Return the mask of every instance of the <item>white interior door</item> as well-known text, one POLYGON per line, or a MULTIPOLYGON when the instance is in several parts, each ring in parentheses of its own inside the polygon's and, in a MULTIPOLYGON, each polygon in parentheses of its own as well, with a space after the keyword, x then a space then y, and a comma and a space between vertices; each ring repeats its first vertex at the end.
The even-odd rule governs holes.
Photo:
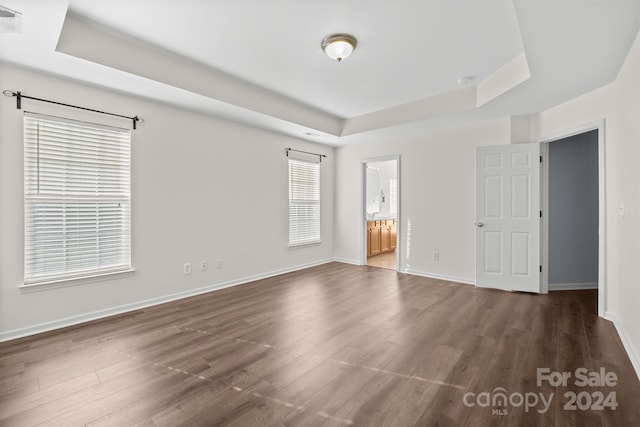
POLYGON ((536 143, 481 147, 477 148, 476 163, 476 286, 483 287, 541 293, 540 258, 540 145, 536 143))

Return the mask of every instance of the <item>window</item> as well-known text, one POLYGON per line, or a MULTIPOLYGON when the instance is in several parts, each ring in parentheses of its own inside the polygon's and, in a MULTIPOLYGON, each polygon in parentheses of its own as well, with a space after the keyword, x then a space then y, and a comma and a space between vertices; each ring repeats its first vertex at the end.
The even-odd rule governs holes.
POLYGON ((25 113, 24 121, 25 217, 25 285, 92 276, 131 269, 130 208, 130 130, 122 129, 29 113, 25 113))
POLYGON ((293 246, 319 242, 320 240, 320 165, 316 162, 309 162, 290 158, 288 159, 289 169, 289 246, 293 246))
POLYGON ((395 178, 390 178, 389 183, 390 183, 389 194, 390 204, 389 211, 390 209, 390 214, 397 214, 398 207, 397 192, 397 179, 395 178))

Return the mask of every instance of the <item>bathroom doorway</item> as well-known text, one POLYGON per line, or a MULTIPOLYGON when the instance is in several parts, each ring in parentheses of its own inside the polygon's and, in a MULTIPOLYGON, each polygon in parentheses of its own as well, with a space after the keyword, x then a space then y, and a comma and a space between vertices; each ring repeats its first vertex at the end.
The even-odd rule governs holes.
POLYGON ((391 156, 383 158, 371 159, 363 161, 363 178, 364 219, 363 223, 364 239, 363 264, 375 267, 397 270, 399 258, 399 232, 400 228, 399 217, 399 156, 391 156))

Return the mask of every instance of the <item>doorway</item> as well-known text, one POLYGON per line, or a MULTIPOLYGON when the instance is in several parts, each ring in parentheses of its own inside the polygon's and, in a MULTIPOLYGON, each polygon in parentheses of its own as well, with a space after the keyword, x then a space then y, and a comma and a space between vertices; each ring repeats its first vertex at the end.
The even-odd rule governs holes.
POLYGON ((604 164, 603 125, 597 125, 547 141, 543 146, 544 156, 543 168, 544 180, 544 228, 543 263, 546 267, 543 273, 543 286, 546 291, 565 290, 598 289, 598 315, 605 316, 604 267, 604 164))
POLYGON ((363 181, 363 218, 364 241, 362 258, 364 265, 395 270, 398 270, 398 231, 400 227, 399 220, 399 156, 392 156, 383 158, 369 159, 362 162, 363 181))

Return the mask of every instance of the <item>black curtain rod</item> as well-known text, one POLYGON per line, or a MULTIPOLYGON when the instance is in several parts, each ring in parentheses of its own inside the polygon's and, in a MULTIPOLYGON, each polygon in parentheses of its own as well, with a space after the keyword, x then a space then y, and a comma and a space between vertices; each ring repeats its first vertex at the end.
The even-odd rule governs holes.
POLYGON ((108 115, 127 119, 132 120, 134 131, 137 127, 138 122, 142 123, 145 121, 143 119, 137 116, 127 116, 103 111, 79 106, 58 102, 35 97, 28 96, 21 93, 20 91, 14 92, 10 90, 4 90, 3 94, 8 97, 16 97, 16 108, 21 110, 21 102, 23 98, 37 101, 44 102, 67 107, 108 115))
POLYGON ((312 155, 318 156, 320 159, 320 163, 322 160, 322 158, 326 158, 327 156, 323 154, 314 153, 305 151, 298 150, 290 148, 286 148, 286 152, 287 158, 289 155, 289 151, 291 151, 303 153, 307 154, 312 155))

